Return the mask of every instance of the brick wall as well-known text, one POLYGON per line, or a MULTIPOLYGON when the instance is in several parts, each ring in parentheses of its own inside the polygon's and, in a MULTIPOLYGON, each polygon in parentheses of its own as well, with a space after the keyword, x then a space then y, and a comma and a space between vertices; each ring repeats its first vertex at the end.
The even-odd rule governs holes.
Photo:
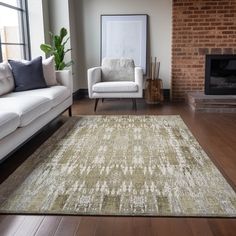
POLYGON ((205 63, 205 54, 236 54, 236 0, 173 0, 173 35, 172 58, 172 97, 174 101, 178 101, 183 100, 187 91, 204 91, 205 63))

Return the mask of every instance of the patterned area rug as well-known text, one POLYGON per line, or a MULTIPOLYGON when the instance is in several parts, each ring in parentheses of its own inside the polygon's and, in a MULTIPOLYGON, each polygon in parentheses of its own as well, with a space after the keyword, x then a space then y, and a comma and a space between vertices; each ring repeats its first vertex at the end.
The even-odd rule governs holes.
POLYGON ((11 175, 0 187, 0 213, 60 214, 91 215, 127 215, 178 216, 213 216, 236 217, 236 194, 205 153, 182 120, 179 116, 86 116, 84 117, 73 117, 67 122, 11 175))

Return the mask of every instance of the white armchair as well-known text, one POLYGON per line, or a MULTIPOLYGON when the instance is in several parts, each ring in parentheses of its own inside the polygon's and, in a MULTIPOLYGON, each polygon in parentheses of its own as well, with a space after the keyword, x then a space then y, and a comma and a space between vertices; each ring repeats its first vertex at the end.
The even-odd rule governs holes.
POLYGON ((133 102, 133 107, 136 111, 137 108, 136 103, 136 98, 143 98, 143 72, 141 67, 135 67, 133 59, 122 58, 120 59, 104 58, 102 62, 102 67, 96 67, 88 69, 88 86, 89 98, 95 99, 95 104, 94 111, 96 111, 97 106, 99 99, 112 98, 131 98, 133 102))

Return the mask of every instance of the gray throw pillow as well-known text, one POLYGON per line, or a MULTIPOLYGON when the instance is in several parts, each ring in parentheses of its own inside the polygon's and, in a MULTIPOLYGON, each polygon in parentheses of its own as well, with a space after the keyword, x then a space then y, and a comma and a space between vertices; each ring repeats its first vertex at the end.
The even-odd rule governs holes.
POLYGON ((102 61, 102 80, 103 82, 120 81, 134 81, 134 69, 135 67, 133 59, 127 58, 104 58, 102 61))
POLYGON ((43 72, 42 61, 42 57, 37 57, 31 61, 24 63, 17 61, 11 60, 7 60, 10 65, 12 69, 12 73, 14 78, 15 84, 15 90, 16 92, 29 90, 43 88, 47 87, 44 76, 43 72))

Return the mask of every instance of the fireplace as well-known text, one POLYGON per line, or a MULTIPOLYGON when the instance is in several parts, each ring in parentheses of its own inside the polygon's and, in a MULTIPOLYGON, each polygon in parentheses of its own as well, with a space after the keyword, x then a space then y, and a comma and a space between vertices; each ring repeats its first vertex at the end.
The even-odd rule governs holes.
POLYGON ((208 95, 236 95, 236 55, 206 55, 205 80, 205 94, 208 95))

